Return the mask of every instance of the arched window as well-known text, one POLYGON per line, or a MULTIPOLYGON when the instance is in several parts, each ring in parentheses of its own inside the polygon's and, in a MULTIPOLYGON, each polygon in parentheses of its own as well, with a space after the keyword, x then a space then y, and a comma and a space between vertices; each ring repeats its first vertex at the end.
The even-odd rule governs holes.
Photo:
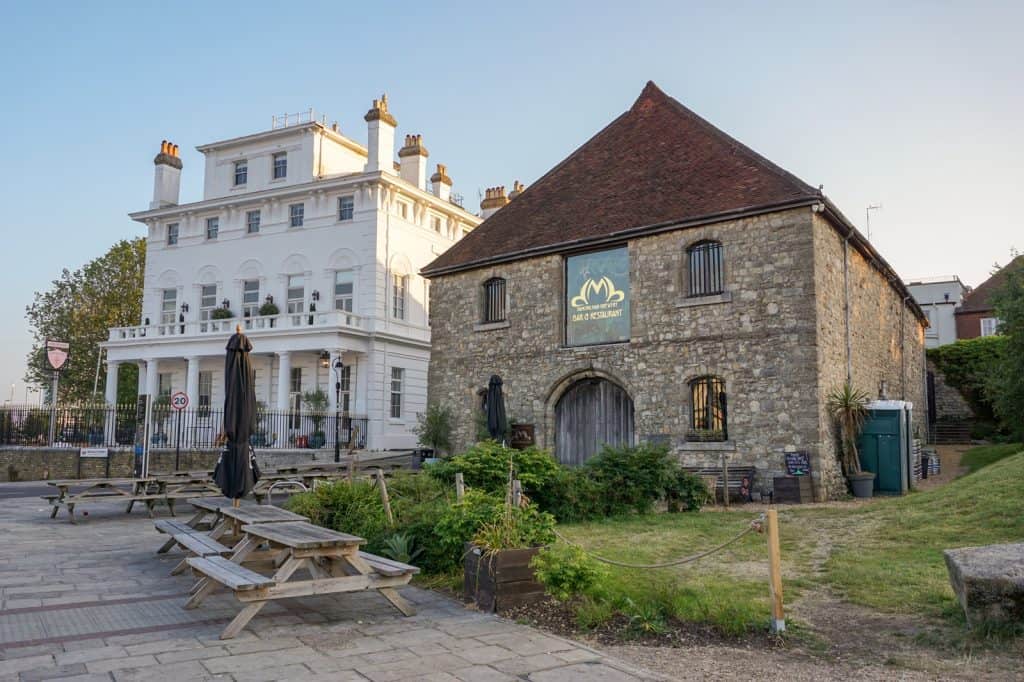
POLYGON ((724 287, 722 247, 721 243, 716 241, 704 241, 693 245, 687 250, 688 260, 688 296, 693 297, 716 295, 724 292, 724 287))
POLYGON ((482 319, 483 323, 505 322, 506 318, 506 280, 502 278, 496 277, 487 280, 483 286, 483 314, 482 319))
POLYGON ((724 380, 713 376, 704 376, 690 381, 691 413, 691 430, 687 437, 692 441, 724 441, 728 439, 728 420, 727 403, 724 380))

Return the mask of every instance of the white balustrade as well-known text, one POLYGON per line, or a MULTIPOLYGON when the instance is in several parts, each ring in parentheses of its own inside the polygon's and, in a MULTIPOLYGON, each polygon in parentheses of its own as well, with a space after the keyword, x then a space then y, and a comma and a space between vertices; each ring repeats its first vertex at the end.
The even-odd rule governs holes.
POLYGON ((271 332, 275 330, 292 330, 316 328, 322 329, 333 328, 366 329, 366 321, 361 316, 345 311, 332 310, 328 311, 315 311, 298 314, 286 314, 185 322, 110 328, 108 337, 109 341, 120 341, 140 339, 151 339, 172 336, 181 336, 185 337, 215 335, 219 336, 232 333, 236 325, 241 322, 245 330, 252 333, 271 332))

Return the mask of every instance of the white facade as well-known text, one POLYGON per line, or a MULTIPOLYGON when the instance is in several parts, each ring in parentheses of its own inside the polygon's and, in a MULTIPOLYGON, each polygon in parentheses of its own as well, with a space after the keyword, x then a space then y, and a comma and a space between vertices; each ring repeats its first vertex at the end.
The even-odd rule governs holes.
MULTIPOLYGON (((206 156, 203 200, 177 205, 175 168, 167 163, 167 154, 158 155, 153 208, 130 216, 148 227, 143 317, 139 326, 111 329, 106 344, 108 356, 107 401, 115 401, 118 365, 139 362, 141 393, 186 391, 193 406, 222 405, 224 347, 236 324, 242 324, 254 347, 257 399, 272 409, 287 410, 298 406, 298 394, 319 388, 329 396, 331 412, 335 411, 335 377, 321 357, 339 358, 350 368, 343 407, 351 417, 367 417, 367 449, 407 448, 417 444, 411 429, 425 406, 430 341, 427 282, 417 272, 481 221, 449 200, 450 182, 442 166, 428 188, 421 172, 414 183, 402 178, 394 161, 394 122, 383 98, 367 113, 369 150, 319 122, 306 122, 196 148, 206 156), (234 317, 218 321, 211 316, 226 304, 234 317), (260 307, 271 301, 280 312, 260 315, 260 307)), ((424 163, 428 152, 420 148, 418 154, 424 163)))
POLYGON ((954 313, 956 308, 962 302, 964 295, 970 290, 955 276, 929 278, 910 282, 907 286, 916 301, 928 317, 929 326, 925 331, 925 348, 933 348, 955 342, 957 337, 954 313))

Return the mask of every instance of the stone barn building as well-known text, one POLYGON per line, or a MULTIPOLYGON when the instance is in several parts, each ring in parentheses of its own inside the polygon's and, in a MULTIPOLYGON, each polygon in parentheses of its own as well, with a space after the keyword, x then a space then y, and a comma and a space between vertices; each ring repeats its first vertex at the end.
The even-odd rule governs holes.
MULTIPOLYGON (((606 443, 663 442, 688 466, 717 466, 724 454, 732 465, 757 467, 757 490, 785 471, 785 452, 800 451, 809 455, 817 498, 843 493, 835 432, 825 407, 827 393, 849 378, 868 394, 924 404, 924 315, 896 273, 825 195, 732 138, 648 83, 634 105, 527 189, 518 185, 508 199, 501 188, 490 189, 483 205, 486 220, 422 271, 431 281, 432 350, 428 380, 428 401, 449 406, 456 419, 455 448, 463 448, 475 439, 482 394, 492 374, 502 376, 510 422, 532 426, 534 441, 567 464, 580 463, 606 443)), ((923 429, 924 409, 917 409, 914 418, 923 429)))

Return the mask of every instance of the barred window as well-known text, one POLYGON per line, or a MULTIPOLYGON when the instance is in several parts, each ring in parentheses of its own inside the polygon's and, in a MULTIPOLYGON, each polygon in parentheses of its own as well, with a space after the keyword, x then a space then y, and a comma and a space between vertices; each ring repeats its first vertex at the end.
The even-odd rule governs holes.
POLYGON ((691 432, 688 437, 692 440, 713 441, 723 441, 727 439, 727 415, 725 385, 724 381, 717 377, 711 376, 704 376, 690 382, 691 407, 691 432))
POLYGON ((487 323, 502 322, 506 320, 506 279, 496 277, 487 280, 483 286, 483 322, 487 323))
POLYGON ((705 241, 692 246, 687 250, 688 260, 688 296, 695 297, 714 295, 723 293, 723 269, 722 246, 720 242, 714 241, 705 241))

